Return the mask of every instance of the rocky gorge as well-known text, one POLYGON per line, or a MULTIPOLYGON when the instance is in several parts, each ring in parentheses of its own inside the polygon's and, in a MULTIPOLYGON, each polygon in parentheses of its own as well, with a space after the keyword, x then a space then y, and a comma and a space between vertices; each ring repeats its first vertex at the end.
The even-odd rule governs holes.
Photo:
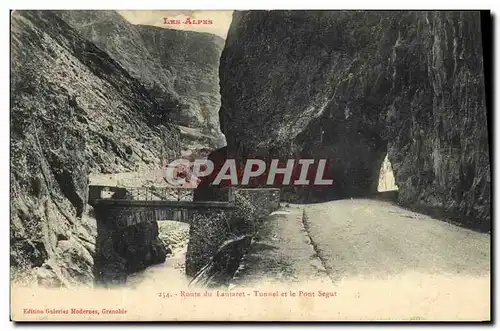
MULTIPOLYGON (((130 227, 118 233, 95 221, 95 210, 87 203, 89 175, 143 173, 187 152, 212 151, 209 158, 218 164, 229 158, 308 158, 328 160, 328 176, 334 180, 332 187, 280 187, 282 200, 303 203, 368 196, 377 190, 381 165, 386 158, 391 163, 401 205, 455 215, 462 224, 489 231, 491 223, 491 177, 483 52, 482 16, 477 12, 251 11, 234 12, 227 40, 207 34, 128 24, 116 11, 14 11, 11 15, 11 264, 13 280, 29 276, 45 286, 94 285, 96 280, 111 284, 124 284, 127 275, 164 261, 167 253, 155 221, 130 227)), ((227 273, 202 274, 205 266, 216 269, 223 264, 236 271, 241 253, 247 249, 258 226, 268 213, 257 216, 264 202, 250 203, 245 199, 231 223, 224 214, 193 220, 186 250, 186 273, 204 284, 229 280, 227 273)), ((227 200, 227 192, 202 181, 195 193, 194 200, 227 200)), ((255 196, 262 199, 266 196, 256 191, 255 196)))
POLYGON ((45 286, 94 285, 96 278, 112 284, 122 282, 127 274, 165 260, 167 250, 159 238, 157 222, 146 223, 117 234, 96 221, 93 208, 87 203, 90 175, 138 172, 157 167, 164 161, 178 158, 183 151, 200 147, 220 146, 221 135, 217 135, 211 114, 218 106, 219 94, 197 83, 197 73, 215 81, 219 78, 209 69, 217 66, 221 40, 214 36, 135 27, 113 12, 12 11, 11 16, 11 225, 10 227, 12 281, 37 282, 45 286), (166 63, 177 63, 176 71, 170 67, 162 71, 147 61, 153 57, 159 62, 159 55, 135 54, 134 50, 158 52, 166 45, 152 45, 158 38, 185 46, 184 50, 171 53, 179 60, 163 59, 166 63), (91 21, 100 16, 108 16, 102 32, 97 23, 88 31, 94 37, 99 30, 112 44, 93 43, 91 36, 79 31, 78 18, 91 21), (107 27, 121 29, 123 36, 131 39, 118 41, 105 33, 107 27), (188 141, 182 138, 182 129, 191 126, 196 134, 188 141), (125 44, 131 50, 128 54, 112 47, 125 44), (182 62, 182 52, 189 52, 189 61, 182 62), (185 64, 186 70, 176 79, 177 71, 185 64), (199 48, 203 55, 188 51, 192 47, 199 48), (142 45, 136 45, 138 35, 142 45), (101 274, 103 265, 108 272, 101 274), (165 85, 158 89, 158 81, 165 85))

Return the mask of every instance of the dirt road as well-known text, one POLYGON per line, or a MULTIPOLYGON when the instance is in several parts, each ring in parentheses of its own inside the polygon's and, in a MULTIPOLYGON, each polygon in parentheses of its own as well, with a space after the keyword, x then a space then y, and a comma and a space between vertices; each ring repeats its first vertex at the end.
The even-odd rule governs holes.
POLYGON ((420 214, 409 211, 388 202, 364 199, 355 199, 304 205, 291 205, 276 212, 262 225, 262 229, 234 284, 241 287, 272 289, 278 287, 285 289, 307 289, 313 296, 304 301, 289 300, 280 304, 280 309, 296 312, 295 318, 309 320, 314 314, 330 320, 490 320, 490 235, 475 232, 420 214), (320 301, 319 290, 336 294, 327 301, 320 301))
POLYGON ((439 274, 472 275, 476 276, 489 275, 490 269, 490 235, 475 232, 420 214, 412 212, 387 202, 364 199, 352 199, 304 206, 306 215, 305 225, 332 280, 339 280, 349 276, 382 277, 409 271, 439 274))

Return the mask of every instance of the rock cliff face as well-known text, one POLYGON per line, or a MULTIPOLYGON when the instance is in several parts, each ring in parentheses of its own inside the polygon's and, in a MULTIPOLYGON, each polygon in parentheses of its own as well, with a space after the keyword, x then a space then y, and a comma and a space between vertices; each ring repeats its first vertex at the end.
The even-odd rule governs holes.
POLYGON ((59 15, 84 36, 104 50, 134 77, 138 79, 161 105, 172 113, 177 124, 188 128, 181 130, 186 144, 185 149, 214 148, 222 147, 226 142, 221 132, 217 113, 220 105, 218 70, 220 56, 224 43, 222 38, 210 34, 159 28, 151 26, 133 25, 114 11, 60 11, 59 15))
POLYGON ((330 162, 329 175, 335 182, 326 192, 309 189, 306 196, 327 199, 365 195, 376 191, 380 166, 387 153, 392 165, 401 203, 421 207, 430 207, 459 215, 463 222, 473 222, 488 229, 490 221, 490 174, 487 120, 485 101, 480 14, 476 12, 427 12, 254 11, 235 12, 221 60, 220 71, 222 104, 220 114, 222 131, 227 135, 227 156, 265 155, 275 157, 298 157, 327 158, 330 162))
MULTIPOLYGON (((54 286, 77 284, 93 284, 93 270, 97 231, 95 220, 88 216, 88 174, 133 171, 138 166, 159 162, 161 148, 173 157, 179 153, 179 131, 170 124, 168 111, 153 98, 143 86, 106 53, 84 38, 52 11, 14 11, 11 18, 12 40, 11 73, 11 264, 14 269, 20 272, 34 270, 33 274, 41 283, 54 286)), ((150 250, 158 251, 154 242, 150 250)), ((146 229, 143 233, 155 233, 146 229)))

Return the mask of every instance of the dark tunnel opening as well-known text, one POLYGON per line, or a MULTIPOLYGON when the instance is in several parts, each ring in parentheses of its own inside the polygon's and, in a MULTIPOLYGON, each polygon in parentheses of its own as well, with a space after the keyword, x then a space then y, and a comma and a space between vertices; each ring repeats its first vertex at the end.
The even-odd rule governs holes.
POLYGON ((378 184, 377 188, 377 192, 385 192, 398 191, 398 186, 397 186, 391 163, 389 159, 387 153, 380 167, 378 184))

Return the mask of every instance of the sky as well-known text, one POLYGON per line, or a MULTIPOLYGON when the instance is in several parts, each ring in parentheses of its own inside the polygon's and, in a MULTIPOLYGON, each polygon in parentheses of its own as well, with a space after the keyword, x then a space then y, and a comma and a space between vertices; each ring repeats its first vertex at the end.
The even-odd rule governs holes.
POLYGON ((140 10, 128 10, 126 11, 118 11, 123 17, 133 24, 141 24, 173 29, 212 33, 225 39, 232 19, 232 11, 194 11, 190 10, 178 11, 162 11, 140 10), (211 20, 213 24, 184 24, 187 18, 198 20, 211 20), (182 24, 164 24, 164 17, 175 20, 180 20, 182 24))

